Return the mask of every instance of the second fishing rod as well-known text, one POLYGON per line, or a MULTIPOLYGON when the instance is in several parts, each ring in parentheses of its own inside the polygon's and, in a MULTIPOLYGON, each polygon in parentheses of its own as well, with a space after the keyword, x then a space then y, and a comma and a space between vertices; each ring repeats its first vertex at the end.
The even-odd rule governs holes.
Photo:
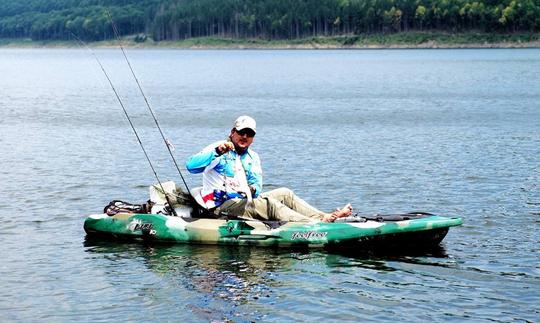
POLYGON ((123 102, 103 65, 97 56, 75 33, 71 32, 71 33, 79 43, 87 48, 95 59, 99 66, 101 70, 104 74, 119 103, 123 111, 125 116, 128 121, 137 140, 149 164, 150 168, 151 168, 160 188, 164 195, 166 200, 170 207, 171 212, 174 216, 178 216, 169 197, 166 192, 158 175, 153 165, 136 129, 125 107, 123 102))
MULTIPOLYGON (((146 106, 151 115, 165 145, 179 175, 180 176, 189 196, 195 207, 197 206, 195 199, 192 195, 188 185, 184 177, 172 152, 171 148, 171 144, 169 140, 165 137, 164 133, 152 108, 137 76, 133 68, 124 48, 121 43, 119 32, 116 24, 113 19, 112 15, 108 9, 106 12, 109 20, 111 24, 115 37, 119 44, 120 49, 132 75, 132 76, 136 83, 140 93, 144 100, 146 106)), ((167 194, 164 192, 165 196, 167 194)))

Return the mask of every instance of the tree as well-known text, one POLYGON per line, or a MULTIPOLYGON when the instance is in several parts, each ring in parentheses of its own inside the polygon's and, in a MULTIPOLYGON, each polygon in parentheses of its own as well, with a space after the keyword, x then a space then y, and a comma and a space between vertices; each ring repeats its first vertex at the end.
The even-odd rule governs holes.
POLYGON ((418 23, 419 29, 422 30, 423 30, 423 25, 424 21, 426 18, 426 9, 424 6, 420 5, 419 5, 415 11, 415 19, 418 23))

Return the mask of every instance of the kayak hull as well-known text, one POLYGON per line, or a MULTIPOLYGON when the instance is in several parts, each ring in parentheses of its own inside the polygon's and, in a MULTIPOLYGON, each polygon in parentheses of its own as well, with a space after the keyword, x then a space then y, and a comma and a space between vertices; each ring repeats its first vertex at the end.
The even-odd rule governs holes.
POLYGON ((356 221, 334 223, 266 222, 238 219, 230 220, 199 218, 187 218, 170 216, 159 214, 118 214, 111 216, 104 214, 95 214, 88 217, 83 224, 88 237, 102 237, 118 240, 135 240, 170 243, 210 244, 225 245, 242 245, 272 247, 333 248, 344 248, 342 247, 369 249, 412 247, 426 247, 437 246, 444 238, 450 227, 462 225, 461 218, 451 218, 433 215, 427 215, 417 218, 387 221, 383 219, 373 220, 360 219, 356 221))

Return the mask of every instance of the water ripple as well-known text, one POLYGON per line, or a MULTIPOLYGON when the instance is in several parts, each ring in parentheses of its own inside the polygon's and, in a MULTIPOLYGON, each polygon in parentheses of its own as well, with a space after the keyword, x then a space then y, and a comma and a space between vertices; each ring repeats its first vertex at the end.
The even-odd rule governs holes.
MULTIPOLYGON (((260 127, 254 146, 263 158, 265 189, 286 186, 324 211, 352 202, 356 212, 371 214, 419 210, 464 218, 464 226, 452 229, 439 249, 399 255, 365 253, 324 252, 193 246, 157 246, 84 240, 83 222, 86 215, 100 212, 112 198, 138 203, 148 200, 148 186, 156 180, 99 70, 83 50, 0 50, 0 85, 4 95, 0 133, 0 195, 0 253, 4 260, 0 265, 0 317, 6 321, 308 321, 312 320, 341 321, 537 321, 540 314, 538 251, 540 151, 539 112, 540 55, 537 49, 526 50, 410 51, 212 51, 145 50, 129 52, 168 138, 175 142, 175 155, 180 163, 208 143, 226 137, 234 115, 252 114, 260 127)), ((160 178, 180 181, 160 138, 116 50, 97 50, 123 97, 160 178)), ((200 177, 185 176, 190 187, 200 185, 200 177)))

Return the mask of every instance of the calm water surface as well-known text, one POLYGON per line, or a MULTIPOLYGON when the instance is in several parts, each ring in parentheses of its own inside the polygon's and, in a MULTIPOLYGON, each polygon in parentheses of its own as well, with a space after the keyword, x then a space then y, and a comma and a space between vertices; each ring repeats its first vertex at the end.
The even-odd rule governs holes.
MULTIPOLYGON (((254 146, 263 159, 266 189, 287 185, 313 204, 328 210, 350 201, 360 213, 382 213, 420 210, 464 218, 464 226, 452 229, 438 250, 428 253, 391 256, 182 245, 150 246, 85 241, 83 218, 102 209, 112 198, 143 203, 148 197, 147 185, 156 182, 109 86, 89 52, 84 50, 34 50, 0 49, 0 223, 0 321, 282 321, 286 320, 407 321, 540 321, 539 225, 540 221, 540 49, 485 50, 270 51, 128 50, 128 55, 168 138, 176 144, 175 154, 180 162, 207 144, 225 137, 236 115, 249 114, 257 119, 259 129, 254 146)), ((134 83, 119 50, 96 50, 126 105, 161 178, 180 181, 134 83)), ((196 186, 201 177, 188 175, 187 182, 196 186)))

